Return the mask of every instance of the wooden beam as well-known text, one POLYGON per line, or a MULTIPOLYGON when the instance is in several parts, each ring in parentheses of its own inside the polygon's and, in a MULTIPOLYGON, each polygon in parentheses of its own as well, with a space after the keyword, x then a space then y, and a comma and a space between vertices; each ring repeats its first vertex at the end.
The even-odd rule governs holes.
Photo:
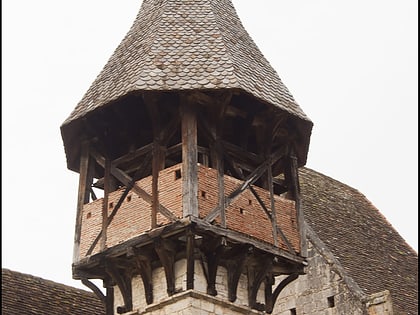
POLYGON ((198 169, 197 164, 198 160, 197 151, 197 118, 193 105, 186 96, 181 96, 181 114, 182 136, 182 197, 183 217, 190 216, 198 217, 199 212, 198 209, 198 184, 197 179, 198 169))
POLYGON ((300 188, 298 174, 298 167, 297 158, 294 152, 293 147, 290 156, 290 166, 291 180, 293 192, 295 203, 296 214, 297 220, 297 225, 300 236, 300 252, 303 257, 307 257, 307 251, 306 232, 304 222, 304 216, 301 205, 300 188))
POLYGON ((257 259, 253 258, 255 260, 254 263, 248 263, 248 303, 250 307, 259 311, 264 311, 264 305, 258 304, 256 300, 258 291, 260 287, 262 282, 265 278, 267 274, 271 272, 272 262, 272 258, 266 255, 257 259))
POLYGON ((202 255, 204 255, 206 263, 208 264, 204 264, 204 260, 202 257, 201 261, 203 269, 207 282, 207 294, 214 296, 218 295, 217 294, 216 287, 216 282, 217 268, 219 264, 219 260, 222 252, 221 239, 220 237, 216 237, 211 239, 205 239, 202 244, 200 248, 202 255))
MULTIPOLYGON (((245 189, 251 185, 259 178, 269 165, 269 161, 266 161, 258 167, 250 174, 246 177, 244 181, 235 188, 229 195, 226 199, 224 207, 228 207, 234 200, 236 200, 245 189)), ((219 215, 222 205, 218 205, 212 210, 208 214, 205 219, 206 221, 211 222, 219 215)))
POLYGON ((217 137, 216 144, 215 143, 216 155, 217 178, 218 194, 218 205, 220 208, 221 226, 225 228, 226 226, 226 209, 225 202, 226 204, 224 189, 225 191, 224 174, 224 164, 223 153, 219 137, 217 137))
POLYGON ((125 163, 129 162, 143 155, 147 154, 151 152, 153 147, 153 143, 151 143, 139 148, 134 151, 124 155, 118 158, 113 160, 112 164, 115 168, 122 164, 125 163))
POLYGON ((142 278, 143 286, 144 286, 146 303, 149 304, 153 303, 153 289, 152 270, 151 261, 150 257, 143 257, 139 255, 135 256, 135 261, 141 277, 142 278))
MULTIPOLYGON (((117 178, 123 185, 128 186, 132 179, 132 178, 123 171, 115 166, 111 166, 111 174, 117 178)), ((152 204, 152 197, 145 191, 135 182, 132 188, 135 193, 150 205, 152 204)), ((177 217, 173 213, 163 206, 164 205, 159 204, 159 212, 170 220, 173 221, 177 220, 177 217)), ((91 150, 91 155, 93 156, 100 166, 105 167, 105 158, 101 155, 95 150, 91 150)))
POLYGON ((101 300, 105 307, 106 305, 106 298, 105 296, 99 288, 93 283, 86 278, 82 278, 81 281, 82 283, 90 289, 91 289, 94 294, 101 300))
POLYGON ((274 306, 275 303, 278 297, 281 292, 288 284, 292 282, 298 278, 298 273, 292 273, 280 282, 272 294, 271 299, 270 297, 271 304, 268 304, 266 299, 266 313, 271 314, 273 310, 274 306))
POLYGON ((108 199, 110 191, 111 171, 111 162, 107 157, 105 160, 104 187, 104 196, 102 202, 102 229, 100 247, 100 251, 102 251, 106 248, 107 234, 108 209, 108 199))
MULTIPOLYGON (((134 175, 132 179, 123 192, 113 210, 109 216, 108 215, 107 221, 105 226, 105 230, 111 223, 116 214, 117 213, 126 197, 132 188, 135 182, 134 178, 138 177, 136 176, 144 170, 141 166, 134 175)), ((104 232, 104 228, 103 226, 100 232, 95 239, 86 253, 86 256, 90 255, 95 247, 97 243, 102 236, 103 230, 104 232)))
POLYGON ((277 219, 275 203, 274 197, 273 182, 271 163, 270 162, 270 167, 267 168, 267 184, 269 189, 270 197, 271 211, 271 215, 272 233, 275 247, 276 246, 278 246, 277 225, 277 219))
POLYGON ((90 187, 88 187, 89 177, 88 179, 89 167, 89 142, 83 141, 81 147, 81 152, 79 174, 79 183, 78 194, 76 215, 75 232, 74 241, 73 258, 73 262, 79 261, 80 257, 80 249, 81 229, 83 213, 83 206, 89 201, 88 199, 89 193, 87 192, 90 187))
POLYGON ((164 269, 166 279, 167 287, 167 292, 169 296, 171 296, 176 293, 175 284, 175 274, 174 269, 176 249, 174 244, 169 240, 164 240, 159 237, 154 240, 154 247, 157 254, 164 269))
POLYGON ((237 297, 237 289, 240 277, 242 273, 244 265, 245 265, 246 257, 248 254, 248 249, 249 245, 243 244, 237 246, 234 250, 239 249, 238 254, 229 258, 226 263, 228 278, 227 276, 228 292, 228 300, 233 303, 237 297))
POLYGON ((153 151, 152 172, 152 193, 151 216, 151 228, 153 229, 157 227, 157 213, 159 209, 160 202, 159 201, 159 191, 158 187, 159 181, 159 172, 164 168, 165 158, 165 154, 164 152, 165 148, 161 146, 157 140, 155 140, 154 145, 153 151))
POLYGON ((132 296, 132 288, 131 277, 126 270, 122 271, 115 267, 113 263, 108 261, 106 265, 106 271, 108 274, 117 285, 119 287, 121 294, 123 298, 124 304, 123 306, 117 306, 117 313, 122 314, 127 312, 132 311, 133 307, 132 296))
POLYGON ((114 312, 114 288, 113 284, 115 284, 109 280, 107 280, 106 282, 105 280, 106 296, 106 306, 105 304, 106 315, 115 315, 114 312))
POLYGON ((205 220, 196 218, 192 218, 191 220, 195 225, 196 231, 208 231, 215 234, 219 237, 225 237, 235 242, 243 243, 257 248, 268 253, 271 253, 276 256, 282 257, 296 265, 301 265, 304 263, 305 259, 280 248, 255 239, 244 236, 240 233, 233 230, 226 229, 212 224, 205 220))
POLYGON ((186 245, 186 249, 187 271, 187 290, 194 289, 194 261, 195 263, 194 254, 194 246, 195 248, 194 239, 194 234, 190 228, 187 228, 186 233, 186 237, 187 241, 186 245))

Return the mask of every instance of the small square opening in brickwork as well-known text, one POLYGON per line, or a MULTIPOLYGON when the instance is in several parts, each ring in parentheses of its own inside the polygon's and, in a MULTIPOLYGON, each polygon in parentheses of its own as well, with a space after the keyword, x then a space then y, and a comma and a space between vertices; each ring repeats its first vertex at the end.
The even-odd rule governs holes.
POLYGON ((252 200, 248 200, 248 205, 252 205, 252 200))
POLYGON ((327 298, 328 303, 328 307, 331 308, 335 306, 335 303, 334 296, 331 296, 327 298))
POLYGON ((112 202, 110 203, 109 204, 109 208, 113 208, 113 202, 112 202))
POLYGON ((177 170, 175 170, 175 180, 182 178, 181 177, 181 170, 179 169, 177 170))
POLYGON ((244 212, 244 209, 243 208, 239 208, 240 215, 241 214, 245 213, 244 212))
POLYGON ((92 215, 91 212, 88 212, 86 216, 87 219, 91 218, 92 215))
POLYGON ((132 197, 130 194, 128 197, 127 195, 127 202, 130 202, 132 197))
POLYGON ((296 310, 297 309, 294 308, 290 309, 290 315, 296 315, 297 313, 296 314, 296 310))
POLYGON ((202 198, 206 198, 206 192, 205 191, 201 191, 201 196, 202 198))

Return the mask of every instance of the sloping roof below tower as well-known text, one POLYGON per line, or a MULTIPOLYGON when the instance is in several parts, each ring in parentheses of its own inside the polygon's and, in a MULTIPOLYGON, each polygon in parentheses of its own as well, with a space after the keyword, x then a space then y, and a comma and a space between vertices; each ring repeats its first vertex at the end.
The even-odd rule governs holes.
POLYGON ((371 202, 357 190, 329 177, 308 168, 301 168, 299 172, 303 207, 306 221, 339 261, 348 274, 366 294, 372 294, 385 290, 389 290, 393 301, 395 314, 417 314, 418 300, 418 255, 405 241, 371 202))
POLYGON ((54 315, 61 315, 65 314, 78 315, 98 315, 105 314, 104 308, 101 302, 93 293, 37 277, 2 268, 2 314, 7 315, 21 314, 54 315))
MULTIPOLYGON (((322 241, 337 259, 348 274, 367 295, 387 290, 391 293, 394 309, 394 314, 418 314, 418 254, 412 249, 374 206, 357 190, 329 177, 308 168, 301 168, 299 172, 304 213, 306 221, 322 241)), ((51 315, 60 314, 103 314, 101 302, 91 293, 36 277, 19 273, 2 268, 2 308, 3 314, 28 314, 23 310, 32 310, 37 314, 47 314, 51 315)))
POLYGON ((254 96, 262 101, 278 107, 301 119, 311 122, 297 104, 275 71, 264 57, 244 28, 230 0, 144 0, 140 10, 130 30, 82 99, 63 125, 68 124, 94 110, 135 91, 143 91, 231 89, 239 89, 254 96))

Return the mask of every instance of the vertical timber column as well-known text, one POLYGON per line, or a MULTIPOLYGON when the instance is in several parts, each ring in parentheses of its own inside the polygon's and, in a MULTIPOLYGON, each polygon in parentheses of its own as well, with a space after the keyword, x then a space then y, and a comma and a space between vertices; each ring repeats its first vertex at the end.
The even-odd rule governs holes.
POLYGON ((105 311, 106 311, 105 315, 114 315, 114 287, 112 282, 110 279, 106 279, 105 281, 104 279, 104 286, 106 290, 105 303, 105 311))
POLYGON ((225 206, 224 183, 224 165, 223 154, 221 144, 221 140, 219 136, 219 130, 217 131, 216 142, 216 152, 217 160, 216 158, 217 172, 218 195, 218 205, 220 206, 221 226, 226 229, 226 211, 225 206))
POLYGON ((89 190, 90 186, 89 183, 91 180, 91 176, 89 176, 89 159, 90 161, 89 152, 89 141, 83 141, 81 147, 81 152, 79 174, 80 172, 79 179, 78 197, 77 204, 76 220, 75 229, 74 247, 73 254, 73 262, 77 262, 80 258, 80 246, 83 206, 89 202, 89 190))
POLYGON ((111 161, 107 156, 105 161, 104 186, 104 194, 102 208, 102 232, 100 246, 100 250, 103 251, 106 247, 107 234, 108 214, 108 203, 109 205, 108 199, 111 188, 111 161))
POLYGON ((278 246, 277 224, 277 218, 275 204, 275 199, 273 185, 272 167, 270 162, 270 164, 267 169, 267 176, 269 188, 270 196, 271 217, 272 223, 272 231, 274 243, 275 246, 278 246))
POLYGON ((153 147, 152 175, 152 202, 151 225, 152 229, 157 227, 157 214, 159 206, 159 173, 164 167, 165 159, 165 154, 164 150, 160 144, 159 140, 154 140, 153 147))
POLYGON ((191 216, 198 217, 198 200, 197 196, 198 190, 197 174, 198 174, 197 164, 198 160, 197 153, 197 119, 194 104, 191 103, 185 95, 180 96, 181 108, 182 142, 182 197, 183 217, 191 216))
POLYGON ((290 180, 292 187, 292 195, 295 202, 296 213, 297 219, 297 226, 299 231, 300 237, 300 247, 301 253, 300 253, 302 257, 307 257, 307 252, 306 231, 304 225, 304 218, 303 211, 301 206, 300 189, 298 174, 298 167, 297 158, 294 151, 293 146, 290 151, 289 160, 289 164, 290 180))

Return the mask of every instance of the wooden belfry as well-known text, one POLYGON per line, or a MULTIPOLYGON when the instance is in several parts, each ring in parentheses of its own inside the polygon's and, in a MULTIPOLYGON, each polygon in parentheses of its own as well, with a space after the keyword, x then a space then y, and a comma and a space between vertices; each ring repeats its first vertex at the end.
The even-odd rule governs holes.
POLYGON ((244 29, 230 0, 144 0, 132 27, 75 109, 61 127, 68 168, 80 174, 74 249, 73 278, 81 280, 103 300, 108 314, 134 314, 139 308, 147 313, 149 307, 176 295, 194 292, 233 304, 237 303, 239 282, 246 280, 247 308, 271 313, 277 298, 284 287, 304 272, 305 238, 299 195, 298 168, 306 163, 312 123, 303 112, 244 29), (163 269, 166 287, 162 295, 156 274, 163 269), (105 294, 93 284, 92 279, 103 279, 105 294), (226 283, 220 283, 218 276, 224 269, 226 273, 226 283), (276 276, 284 276, 279 283, 275 282, 276 276), (135 284, 135 280, 143 283, 140 289, 135 284), (263 288, 263 300, 257 296, 263 288), (104 192, 99 199, 94 192, 104 192))

